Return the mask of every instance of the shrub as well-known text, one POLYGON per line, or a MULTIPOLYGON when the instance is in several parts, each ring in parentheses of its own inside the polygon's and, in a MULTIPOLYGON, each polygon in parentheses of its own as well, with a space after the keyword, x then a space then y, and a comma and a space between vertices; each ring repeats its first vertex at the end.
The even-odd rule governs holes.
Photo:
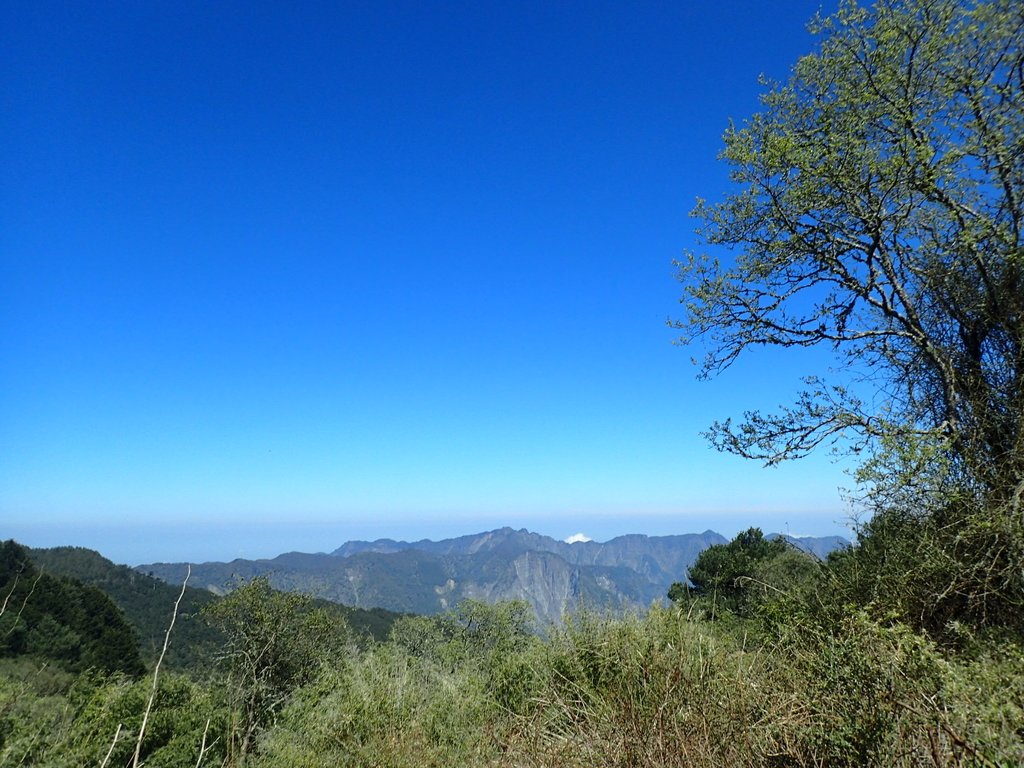
POLYGON ((438 766, 482 766, 495 754, 496 743, 489 734, 502 717, 485 692, 482 678, 470 669, 452 671, 390 643, 362 653, 344 664, 324 672, 322 678, 298 691, 281 714, 278 724, 263 736, 256 765, 318 768, 323 765, 352 766, 438 766))

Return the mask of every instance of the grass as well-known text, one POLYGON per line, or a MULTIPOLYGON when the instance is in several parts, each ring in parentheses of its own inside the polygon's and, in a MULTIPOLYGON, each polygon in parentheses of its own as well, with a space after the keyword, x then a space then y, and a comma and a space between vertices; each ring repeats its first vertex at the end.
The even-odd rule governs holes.
MULTIPOLYGON (((863 608, 834 609, 826 615, 798 605, 769 605, 752 618, 724 617, 712 622, 675 607, 654 607, 644 616, 613 618, 592 613, 575 616, 540 639, 503 607, 475 606, 471 612, 437 621, 411 621, 390 641, 367 646, 352 644, 323 653, 305 683, 291 691, 245 754, 228 750, 239 717, 232 707, 231 677, 192 680, 173 672, 161 677, 142 757, 144 765, 238 768, 338 766, 564 768, 672 768, 712 766, 890 766, 943 768, 1024 765, 1024 653, 1010 636, 969 637, 957 648, 940 647, 889 616, 863 608), (437 633, 426 642, 410 644, 411 631, 437 633)), ((109 766, 129 761, 151 684, 114 675, 67 675, 8 660, 0 670, 0 765, 99 765, 121 726, 109 766)))

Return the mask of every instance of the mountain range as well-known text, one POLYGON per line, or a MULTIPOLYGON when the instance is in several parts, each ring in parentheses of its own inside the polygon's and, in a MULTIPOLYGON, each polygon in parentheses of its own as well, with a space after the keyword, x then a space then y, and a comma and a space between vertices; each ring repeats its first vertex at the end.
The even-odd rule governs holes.
MULTIPOLYGON (((490 602, 519 599, 529 603, 540 621, 559 621, 565 612, 584 606, 617 612, 643 608, 664 597, 671 583, 685 579, 688 569, 703 549, 727 540, 715 531, 668 536, 624 535, 605 542, 588 541, 564 542, 540 534, 507 528, 438 541, 426 540, 409 542, 386 539, 347 542, 332 552, 312 554, 292 552, 268 559, 193 564, 190 583, 220 594, 255 576, 266 576, 274 587, 361 608, 381 608, 402 613, 433 614, 455 606, 463 598, 490 602)), ((820 558, 849 543, 841 537, 801 538, 785 537, 798 547, 820 558)), ((137 566, 137 570, 180 585, 185 575, 186 563, 156 563, 137 566)))

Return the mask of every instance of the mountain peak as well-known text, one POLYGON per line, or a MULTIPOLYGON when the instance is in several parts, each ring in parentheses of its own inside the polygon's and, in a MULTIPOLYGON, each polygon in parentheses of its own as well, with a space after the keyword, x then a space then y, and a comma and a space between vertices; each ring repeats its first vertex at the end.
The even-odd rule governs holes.
MULTIPOLYGON (((425 539, 413 542, 384 539, 346 542, 330 555, 284 555, 269 561, 236 562, 229 564, 208 563, 192 568, 195 581, 218 591, 237 579, 266 574, 277 588, 305 592, 334 601, 363 608, 380 607, 395 611, 429 614, 448 609, 466 598, 488 601, 519 599, 528 601, 542 621, 559 621, 565 612, 583 604, 615 611, 640 609, 665 596, 671 584, 684 578, 699 553, 709 546, 727 543, 725 537, 713 532, 659 536, 629 534, 598 543, 582 532, 560 540, 539 533, 507 527, 436 541, 425 539)), ((140 566, 174 582, 177 572, 166 565, 140 566)))
POLYGON ((567 544, 584 543, 593 541, 593 539, 582 532, 579 532, 566 538, 564 541, 567 544))

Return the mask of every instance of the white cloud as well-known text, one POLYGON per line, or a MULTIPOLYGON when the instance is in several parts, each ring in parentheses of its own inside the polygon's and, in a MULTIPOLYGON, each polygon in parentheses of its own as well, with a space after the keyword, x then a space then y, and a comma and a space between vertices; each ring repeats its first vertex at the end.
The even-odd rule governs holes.
POLYGON ((583 533, 577 533, 567 537, 564 541, 569 544, 592 541, 592 539, 583 533))

